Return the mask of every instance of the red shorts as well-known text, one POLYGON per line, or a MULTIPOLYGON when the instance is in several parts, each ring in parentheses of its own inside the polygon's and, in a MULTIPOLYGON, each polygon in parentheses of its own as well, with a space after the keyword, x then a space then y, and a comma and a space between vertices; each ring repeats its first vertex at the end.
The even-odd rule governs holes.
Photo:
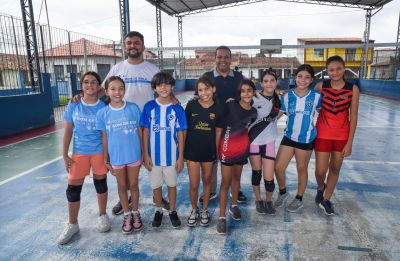
POLYGON ((83 179, 90 174, 90 169, 92 168, 93 173, 97 175, 103 175, 107 174, 108 170, 106 166, 105 167, 103 152, 98 154, 72 154, 72 158, 74 162, 71 166, 70 171, 68 174, 68 179, 71 180, 83 179))
POLYGON ((318 139, 318 137, 315 141, 315 151, 320 152, 331 152, 335 151, 338 152, 342 152, 347 142, 347 140, 338 140, 322 139, 318 139))

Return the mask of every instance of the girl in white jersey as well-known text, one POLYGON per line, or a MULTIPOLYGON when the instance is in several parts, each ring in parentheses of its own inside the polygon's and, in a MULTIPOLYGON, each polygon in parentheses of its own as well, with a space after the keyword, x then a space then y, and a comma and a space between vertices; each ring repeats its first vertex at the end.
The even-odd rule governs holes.
POLYGON ((275 167, 275 171, 279 187, 279 195, 275 203, 275 207, 280 207, 288 196, 285 183, 285 171, 294 154, 296 160, 296 164, 298 176, 298 187, 296 196, 290 204, 285 209, 290 212, 298 212, 303 206, 303 195, 306 189, 308 178, 308 165, 314 146, 314 140, 316 136, 316 129, 313 122, 316 111, 321 107, 321 94, 309 88, 313 82, 314 74, 313 67, 307 64, 303 64, 298 67, 295 74, 296 87, 288 91, 281 99, 281 111, 285 113, 288 117, 284 135, 278 151, 275 167))
POLYGON ((273 215, 276 213, 272 203, 272 195, 275 188, 274 177, 275 153, 275 140, 277 137, 277 118, 284 113, 279 112, 280 104, 279 98, 275 91, 277 87, 277 75, 271 70, 265 70, 261 75, 261 85, 264 89, 253 97, 253 107, 257 109, 257 120, 249 127, 250 153, 250 161, 252 168, 252 181, 253 189, 256 199, 256 213, 273 215), (266 200, 265 202, 261 199, 260 188, 261 177, 264 177, 264 184, 266 192, 266 200))

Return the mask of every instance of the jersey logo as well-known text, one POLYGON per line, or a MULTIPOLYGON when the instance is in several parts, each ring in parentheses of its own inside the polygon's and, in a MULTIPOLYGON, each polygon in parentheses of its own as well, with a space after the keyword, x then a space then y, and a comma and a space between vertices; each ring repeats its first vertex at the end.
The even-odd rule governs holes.
POLYGON ((209 116, 211 120, 214 120, 216 116, 215 113, 210 113, 209 116))
POLYGON ((196 113, 192 113, 192 115, 190 116, 194 117, 200 115, 196 113))
POLYGON ((175 118, 176 117, 172 114, 169 114, 167 117, 169 121, 173 121, 175 118))

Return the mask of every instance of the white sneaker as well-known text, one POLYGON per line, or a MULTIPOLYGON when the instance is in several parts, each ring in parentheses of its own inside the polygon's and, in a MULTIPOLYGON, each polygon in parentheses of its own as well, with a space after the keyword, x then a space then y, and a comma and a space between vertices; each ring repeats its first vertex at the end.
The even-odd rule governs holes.
POLYGON ((70 241, 73 236, 79 232, 79 227, 78 223, 75 224, 71 224, 67 223, 67 224, 64 229, 64 230, 60 236, 58 240, 58 243, 62 245, 65 244, 66 244, 70 241))
POLYGON ((108 215, 106 213, 104 214, 99 216, 98 221, 98 231, 102 233, 107 232, 111 229, 111 223, 108 215))

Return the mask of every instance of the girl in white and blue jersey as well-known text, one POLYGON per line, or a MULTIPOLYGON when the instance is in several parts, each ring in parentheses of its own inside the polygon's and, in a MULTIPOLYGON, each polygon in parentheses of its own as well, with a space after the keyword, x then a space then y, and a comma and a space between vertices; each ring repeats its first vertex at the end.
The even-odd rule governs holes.
POLYGON ((125 92, 125 85, 122 79, 117 76, 112 76, 106 80, 105 85, 106 94, 110 101, 109 105, 101 110, 97 114, 97 128, 102 131, 104 154, 106 165, 110 172, 116 176, 118 185, 118 191, 120 200, 124 213, 122 232, 127 235, 133 231, 138 231, 142 229, 142 222, 138 208, 139 198, 138 176, 142 161, 141 146, 141 131, 139 127, 140 115, 141 113, 139 107, 134 103, 127 102, 123 99, 125 92), (132 212, 129 209, 127 189, 130 189, 132 198, 132 212))
POLYGON ((75 234, 79 232, 78 216, 80 205, 80 196, 85 177, 89 175, 92 168, 95 188, 96 189, 99 209, 99 218, 98 231, 105 232, 110 230, 111 226, 109 218, 106 212, 106 207, 108 195, 107 190, 107 179, 106 175, 108 171, 104 163, 101 132, 96 129, 96 113, 106 105, 98 99, 98 92, 100 88, 101 79, 97 73, 89 71, 84 74, 81 78, 81 85, 83 93, 83 97, 80 103, 70 102, 64 114, 65 125, 63 141, 63 157, 66 169, 68 173, 68 186, 66 192, 68 203, 69 217, 69 221, 58 240, 59 244, 67 244, 75 234), (73 151, 70 157, 69 150, 71 139, 73 142, 73 151))
POLYGON ((295 74, 296 88, 289 90, 281 99, 281 106, 280 110, 286 114, 287 118, 287 125, 277 155, 275 167, 275 172, 279 188, 279 195, 275 203, 275 207, 280 207, 288 196, 285 183, 285 172, 288 165, 294 154, 298 175, 298 188, 296 196, 292 202, 285 209, 290 212, 298 212, 303 206, 303 195, 306 189, 308 178, 308 165, 314 146, 314 140, 316 136, 316 129, 314 125, 314 118, 321 105, 321 94, 309 88, 313 81, 314 73, 313 67, 307 64, 303 64, 298 67, 295 74))

